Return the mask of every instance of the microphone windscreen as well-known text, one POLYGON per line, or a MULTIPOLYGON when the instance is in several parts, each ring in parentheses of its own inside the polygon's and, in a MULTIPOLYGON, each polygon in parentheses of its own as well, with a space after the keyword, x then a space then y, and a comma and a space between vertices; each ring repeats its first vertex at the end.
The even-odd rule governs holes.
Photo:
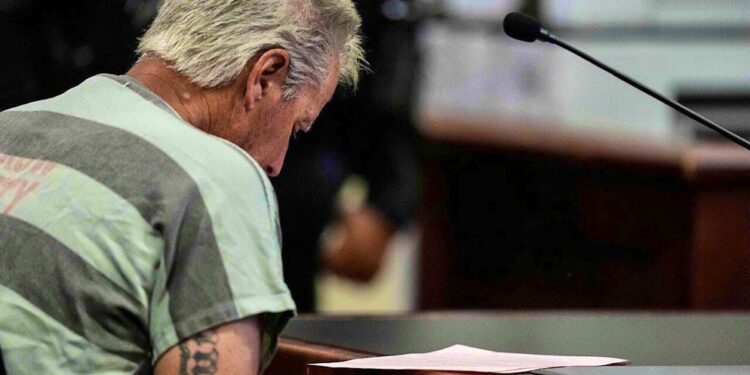
POLYGON ((512 12, 505 16, 503 23, 503 27, 506 34, 512 38, 527 42, 534 42, 539 38, 541 31, 541 26, 537 20, 517 12, 512 12))

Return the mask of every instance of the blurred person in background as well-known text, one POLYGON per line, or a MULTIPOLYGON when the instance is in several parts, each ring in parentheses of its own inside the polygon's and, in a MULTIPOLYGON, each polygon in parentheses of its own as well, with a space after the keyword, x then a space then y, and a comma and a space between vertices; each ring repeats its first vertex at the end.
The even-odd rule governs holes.
POLYGON ((416 34, 419 8, 416 1, 388 0, 354 0, 363 20, 364 49, 372 71, 363 75, 356 95, 343 91, 339 92, 321 114, 316 130, 303 135, 291 143, 288 159, 295 167, 287 169, 272 181, 278 194, 283 233, 285 277, 300 312, 315 311, 315 277, 321 265, 341 276, 358 281, 368 281, 378 272, 393 233, 411 223, 419 200, 421 183, 417 133, 412 115, 419 68, 416 34), (358 175, 367 182, 369 194, 363 206, 342 208, 337 205, 337 194, 350 175, 358 175))
MULTIPOLYGON (((0 356, 6 373, 152 373, 256 374, 269 363, 279 333, 295 310, 282 274, 278 216, 274 193, 268 177, 280 173, 291 134, 308 130, 339 83, 356 87, 363 55, 359 40, 360 17, 350 0, 166 0, 138 46, 139 59, 125 75, 99 74, 54 98, 23 105, 0 113, 0 270, 0 356)), ((122 26, 133 20, 128 1, 119 10, 126 12, 119 23, 107 24, 107 7, 95 7, 78 14, 62 5, 56 18, 46 3, 4 2, 2 12, 13 48, 33 60, 16 60, 13 72, 32 82, 6 75, 1 82, 18 82, 17 95, 5 95, 7 102, 61 90, 55 83, 115 59, 108 49, 96 47, 98 38, 107 38, 107 28, 122 26), (33 34, 36 38, 38 52, 22 39, 33 34)))

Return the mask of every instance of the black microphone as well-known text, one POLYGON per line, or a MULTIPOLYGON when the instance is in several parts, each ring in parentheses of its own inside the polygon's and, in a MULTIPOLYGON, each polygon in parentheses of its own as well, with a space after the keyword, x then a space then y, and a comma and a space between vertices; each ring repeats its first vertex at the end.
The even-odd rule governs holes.
POLYGON ((555 44, 575 54, 638 89, 696 121, 708 127, 741 146, 750 150, 750 142, 686 107, 662 95, 650 88, 601 62, 589 55, 566 43, 561 40, 540 25, 538 21, 532 18, 517 12, 512 12, 507 15, 503 22, 504 31, 509 37, 526 42, 533 42, 537 40, 555 44))
POLYGON ((517 12, 512 12, 505 16, 503 23, 503 27, 506 34, 512 38, 526 42, 533 42, 537 40, 549 41, 550 34, 548 30, 542 28, 539 22, 532 18, 517 12))

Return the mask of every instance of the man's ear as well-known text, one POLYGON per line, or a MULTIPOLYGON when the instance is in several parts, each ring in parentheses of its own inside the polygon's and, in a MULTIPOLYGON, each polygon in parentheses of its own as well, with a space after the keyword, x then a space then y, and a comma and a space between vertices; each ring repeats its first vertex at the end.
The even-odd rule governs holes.
POLYGON ((266 98, 281 97, 286 80, 290 62, 289 54, 286 50, 279 48, 275 48, 263 52, 257 59, 255 63, 252 67, 247 78, 245 94, 245 105, 248 110, 254 106, 257 102, 266 98))

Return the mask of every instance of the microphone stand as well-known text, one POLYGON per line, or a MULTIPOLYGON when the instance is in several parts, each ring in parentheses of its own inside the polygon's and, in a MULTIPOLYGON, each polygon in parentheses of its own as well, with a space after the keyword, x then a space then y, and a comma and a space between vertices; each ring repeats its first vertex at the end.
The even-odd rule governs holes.
POLYGON ((730 140, 746 149, 750 150, 750 142, 690 109, 664 96, 624 74, 619 72, 591 56, 559 39, 545 29, 541 29, 540 40, 557 45, 577 55, 618 78, 622 80, 681 113, 719 133, 730 140))

